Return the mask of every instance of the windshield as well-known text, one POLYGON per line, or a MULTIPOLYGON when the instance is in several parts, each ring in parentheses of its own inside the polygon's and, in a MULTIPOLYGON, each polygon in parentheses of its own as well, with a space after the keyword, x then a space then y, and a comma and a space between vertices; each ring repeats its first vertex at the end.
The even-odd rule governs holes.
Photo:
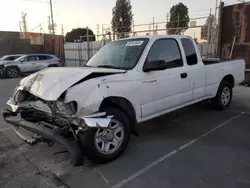
POLYGON ((149 39, 143 38, 138 38, 136 39, 129 39, 112 42, 111 42, 107 44, 96 53, 89 61, 86 66, 96 67, 113 68, 129 70, 133 69, 137 63, 144 49, 147 44, 149 39))
POLYGON ((7 61, 13 61, 22 56, 3 56, 0 60, 4 61, 2 60, 7 61))

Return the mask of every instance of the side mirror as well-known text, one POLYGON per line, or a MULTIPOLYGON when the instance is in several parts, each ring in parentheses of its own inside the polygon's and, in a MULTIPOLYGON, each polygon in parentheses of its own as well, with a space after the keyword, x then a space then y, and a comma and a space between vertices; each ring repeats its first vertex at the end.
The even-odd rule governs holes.
POLYGON ((144 64, 143 71, 145 72, 156 71, 161 70, 165 70, 167 67, 167 63, 163 60, 156 60, 158 61, 153 61, 147 62, 144 64))
POLYGON ((26 59, 21 59, 20 61, 22 64, 25 60, 26 59))

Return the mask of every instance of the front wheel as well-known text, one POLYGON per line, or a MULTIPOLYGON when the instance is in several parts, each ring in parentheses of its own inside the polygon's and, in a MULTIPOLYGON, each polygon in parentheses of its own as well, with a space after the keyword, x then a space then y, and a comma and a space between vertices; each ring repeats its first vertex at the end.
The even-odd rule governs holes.
POLYGON ((5 71, 6 77, 9 78, 17 78, 19 75, 19 69, 15 67, 7 67, 5 71))
POLYGON ((130 135, 131 131, 129 121, 127 117, 124 113, 117 109, 113 108, 109 108, 105 110, 108 115, 113 115, 113 117, 108 128, 90 129, 83 133, 78 133, 78 137, 82 146, 84 151, 84 155, 89 159, 95 162, 102 163, 106 163, 116 159, 121 155, 126 148, 128 144, 130 139, 130 135))
POLYGON ((233 95, 232 88, 231 84, 226 81, 222 81, 219 87, 216 97, 212 99, 212 105, 215 109, 219 110, 223 110, 227 109, 230 105, 232 98, 232 93, 233 95))

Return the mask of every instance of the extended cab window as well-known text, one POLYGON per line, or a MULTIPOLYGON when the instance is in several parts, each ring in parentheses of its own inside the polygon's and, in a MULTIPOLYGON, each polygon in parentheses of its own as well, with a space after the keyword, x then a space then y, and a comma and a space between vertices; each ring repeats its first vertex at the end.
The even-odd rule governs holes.
POLYGON ((163 60, 167 63, 167 67, 170 68, 182 67, 183 65, 183 63, 179 47, 177 41, 173 39, 162 39, 155 41, 154 44, 153 44, 147 58, 147 62, 163 60))
POLYGON ((195 49, 193 42, 189 39, 188 38, 185 38, 181 39, 181 40, 184 50, 186 56, 187 64, 190 65, 194 65, 198 63, 197 55, 195 49))

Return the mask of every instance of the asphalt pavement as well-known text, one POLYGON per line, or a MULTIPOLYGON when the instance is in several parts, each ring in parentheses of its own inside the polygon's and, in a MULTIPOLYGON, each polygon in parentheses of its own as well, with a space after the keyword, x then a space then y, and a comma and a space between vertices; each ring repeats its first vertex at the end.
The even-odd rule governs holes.
MULTIPOLYGON (((225 111, 216 111, 210 108, 209 104, 205 102, 179 110, 148 122, 138 125, 141 136, 137 137, 133 136, 127 150, 119 159, 110 163, 103 165, 94 164, 86 160, 85 166, 73 167, 70 163, 67 153, 55 154, 64 150, 59 144, 49 148, 46 144, 41 143, 35 146, 30 146, 22 142, 15 134, 11 127, 3 121, 2 117, 0 117, 0 188, 31 187, 68 187, 77 188, 85 187, 98 188, 103 187, 112 188, 127 187, 125 188, 140 187, 165 187, 169 188, 186 187, 209 187, 218 188, 225 187, 229 188, 238 187, 242 188, 250 187, 250 113, 250 88, 238 86, 234 90, 234 95, 231 107, 225 111)), ((19 80, 3 79, 0 82, 0 110, 6 108, 6 102, 19 80)))

